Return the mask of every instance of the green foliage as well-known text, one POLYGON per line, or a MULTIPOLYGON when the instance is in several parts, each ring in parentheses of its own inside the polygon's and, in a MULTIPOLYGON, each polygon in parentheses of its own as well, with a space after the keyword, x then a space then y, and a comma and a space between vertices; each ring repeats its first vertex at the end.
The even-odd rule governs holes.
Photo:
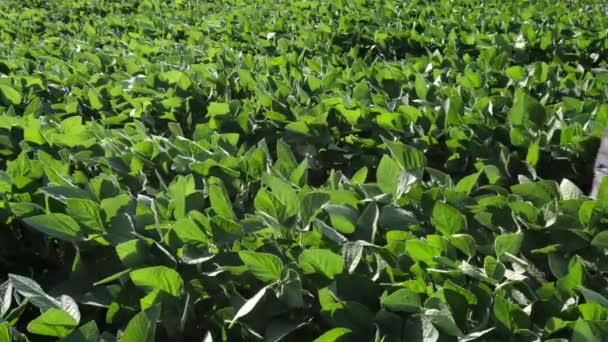
POLYGON ((596 202, 585 195, 591 184, 593 158, 608 120, 607 7, 604 1, 394 1, 242 1, 164 1, 0 0, 0 271, 0 341, 459 341, 608 341, 608 220, 608 185, 601 187, 596 202))

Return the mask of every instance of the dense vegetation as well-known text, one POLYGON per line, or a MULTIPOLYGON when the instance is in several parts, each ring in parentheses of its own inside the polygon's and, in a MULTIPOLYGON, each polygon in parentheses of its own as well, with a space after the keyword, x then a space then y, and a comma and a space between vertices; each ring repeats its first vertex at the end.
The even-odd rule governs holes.
POLYGON ((608 6, 605 1, 395 0, 224 0, 220 1, 154 0, 3 0, 0 9, 0 342, 17 341, 315 341, 608 341, 608 185, 603 185, 597 202, 588 198, 594 155, 608 120, 608 6))

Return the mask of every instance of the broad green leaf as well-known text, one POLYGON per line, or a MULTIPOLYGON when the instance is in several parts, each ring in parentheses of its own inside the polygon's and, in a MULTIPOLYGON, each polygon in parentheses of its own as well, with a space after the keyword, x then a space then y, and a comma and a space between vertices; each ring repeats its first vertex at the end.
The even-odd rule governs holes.
POLYGON ((377 170, 376 175, 377 183, 381 190, 385 193, 396 194, 397 189, 398 177, 400 172, 400 168, 398 164, 388 155, 384 155, 380 161, 377 170))
POLYGON ((341 233, 350 234, 354 232, 356 227, 356 224, 359 214, 356 210, 351 207, 347 205, 324 205, 324 210, 329 214, 332 227, 341 233))
POLYGON ((128 268, 135 268, 145 264, 147 262, 148 252, 148 246, 143 240, 139 239, 135 239, 119 244, 115 247, 117 255, 123 265, 128 268))
POLYGON ((495 327, 492 327, 481 331, 475 332, 470 333, 458 339, 458 342, 466 342, 473 341, 477 340, 484 335, 495 330, 495 327))
POLYGON ((524 89, 518 88, 514 95, 515 100, 513 106, 510 111, 508 117, 510 122, 513 126, 529 128, 531 124, 539 126, 544 124, 546 117, 545 108, 534 98, 526 93, 524 89))
POLYGON ((73 331, 67 336, 58 342, 95 342, 99 341, 99 335, 100 337, 99 331, 97 325, 94 320, 89 322, 79 327, 73 331))
POLYGON ((403 288, 398 290, 383 298, 381 301, 382 306, 389 310, 394 311, 398 311, 411 313, 416 312, 420 312, 421 308, 421 303, 419 295, 411 290, 403 288))
POLYGON ((357 171, 351 178, 351 183, 356 184, 361 184, 365 183, 366 179, 367 179, 368 169, 367 167, 363 167, 357 171))
POLYGON ((455 292, 461 295, 464 297, 469 305, 476 305, 478 302, 476 295, 470 291, 463 287, 458 285, 450 280, 451 279, 447 279, 444 283, 443 285, 443 289, 455 292))
POLYGON ((132 318, 127 325, 120 339, 121 342, 152 342, 156 341, 156 332, 157 322, 160 316, 160 305, 157 305, 141 311, 132 318))
POLYGON ((433 324, 430 318, 427 317, 422 314, 416 314, 407 319, 405 323, 403 331, 404 335, 402 341, 414 341, 435 342, 439 341, 440 337, 440 333, 437 329, 433 324))
POLYGON ((68 198, 66 201, 66 213, 69 215, 85 227, 91 230, 99 232, 104 231, 104 226, 101 217, 101 208, 96 202, 86 199, 68 198))
POLYGON ((171 195, 171 199, 173 203, 174 213, 173 213, 175 218, 178 219, 182 218, 186 216, 186 200, 187 196, 195 192, 195 183, 194 178, 191 174, 186 176, 179 176, 174 179, 169 186, 169 194, 171 195))
POLYGON ((324 192, 314 191, 308 193, 302 198, 301 205, 301 211, 302 219, 307 226, 311 221, 322 211, 324 206, 330 201, 330 195, 324 192))
POLYGON ((526 157, 526 161, 530 166, 535 167, 537 166, 538 161, 540 157, 540 149, 538 141, 534 141, 529 145, 526 157))
POLYGON ((83 240, 84 234, 77 222, 70 216, 59 213, 55 213, 51 214, 46 214, 28 217, 23 220, 26 224, 34 229, 51 237, 54 237, 58 239, 73 242, 77 242, 83 240))
POLYGON ((22 97, 18 90, 12 87, 5 84, 0 84, 0 99, 7 105, 18 105, 22 102, 22 97))
POLYGON ((506 253, 517 255, 520 251, 521 247, 524 237, 524 233, 514 233, 510 234, 504 234, 500 235, 496 238, 494 243, 495 247, 496 256, 499 260, 506 253))
POLYGON ((337 327, 339 328, 334 328, 327 331, 313 341, 314 342, 345 342, 351 340, 353 334, 351 330, 347 328, 337 327))
POLYGON ((78 323, 70 314, 63 310, 55 308, 51 308, 43 312, 39 317, 38 317, 29 322, 27 326, 28 331, 34 334, 42 335, 61 338, 68 336, 72 331, 73 329, 77 327, 78 323))
POLYGON ((572 335, 571 342, 599 342, 603 340, 595 334, 587 322, 580 318, 575 321, 573 329, 573 333, 572 335))
POLYGON ((273 195, 284 205, 285 209, 284 219, 287 219, 297 214, 299 210, 299 199, 297 193, 293 187, 288 183, 276 177, 268 175, 263 175, 263 183, 269 186, 273 195))
POLYGON ((324 275, 328 278, 333 279, 335 275, 343 273, 343 261, 340 256, 326 249, 306 249, 299 255, 299 264, 305 274, 319 273, 324 275))
POLYGON ((264 342, 273 342, 286 341, 288 336, 293 332, 298 329, 309 324, 307 322, 299 323, 299 324, 289 320, 285 319, 275 319, 268 323, 267 327, 266 327, 264 336, 265 338, 264 342))
POLYGON ((448 335, 460 337, 464 336, 463 332, 460 329, 456 324, 451 314, 447 311, 440 310, 436 309, 425 309, 423 313, 425 318, 429 319, 434 326, 440 331, 448 335))
POLYGON ((526 74, 524 68, 518 65, 517 65, 510 67, 505 70, 505 74, 512 80, 518 82, 516 81, 520 81, 526 74))
POLYGON ((510 332, 513 333, 520 329, 529 329, 531 324, 530 318, 517 304, 511 303, 499 296, 496 296, 494 300, 493 313, 497 320, 497 322, 510 332))
POLYGON ((608 249, 608 231, 602 231, 595 235, 595 236, 591 242, 591 245, 595 246, 599 248, 603 248, 608 249))
POLYGON ((100 206, 102 211, 105 215, 105 221, 110 223, 112 219, 122 213, 128 213, 132 209, 134 209, 135 202, 132 197, 124 193, 114 197, 104 198, 101 202, 100 206))
POLYGON ((551 181, 540 181, 533 183, 526 183, 518 184, 511 186, 511 191, 515 194, 520 196, 526 200, 530 200, 536 207, 541 207, 553 199, 559 197, 559 193, 558 188, 555 182, 551 181))
POLYGON ((277 159, 273 167, 275 169, 279 171, 285 177, 290 177, 295 171, 298 166, 294 155, 291 149, 291 147, 281 140, 279 140, 276 145, 277 159))
POLYGON ((406 241, 405 246, 407 254, 415 261, 421 261, 429 265, 434 265, 435 263, 433 260, 433 258, 442 254, 442 250, 421 240, 412 239, 406 241))
POLYGON ((582 293, 585 298, 586 303, 592 303, 600 305, 604 307, 608 308, 608 299, 607 299, 602 295, 601 294, 589 289, 583 287, 579 287, 578 290, 582 293))
POLYGON ((374 243, 377 234, 379 215, 379 210, 377 204, 371 201, 365 208, 364 210, 357 220, 356 225, 356 229, 354 234, 357 239, 369 242, 374 243))
POLYGON ((464 177, 456 184, 455 189, 456 191, 461 192, 468 194, 470 193, 477 183, 482 172, 481 169, 480 171, 470 175, 464 177))
POLYGON ((61 308, 61 302, 58 300, 48 295, 40 286, 37 282, 29 278, 13 274, 9 274, 9 279, 15 291, 28 300, 42 311, 45 311, 51 308, 61 308))
POLYGON ((484 268, 485 274, 489 277, 498 281, 502 280, 505 274, 506 270, 504 265, 491 256, 486 256, 484 259, 484 268))
POLYGON ((411 146, 398 142, 393 142, 389 141, 382 139, 386 145, 392 156, 397 162, 400 167, 404 170, 411 171, 420 170, 426 166, 426 158, 424 154, 419 150, 411 146))
POLYGON ((415 79, 415 87, 416 95, 421 99, 426 100, 427 98, 428 90, 429 92, 428 87, 424 78, 422 75, 418 74, 415 79))
POLYGON ((465 216, 458 211, 458 210, 451 206, 442 202, 436 202, 433 208, 432 213, 432 220, 434 224, 436 229, 446 236, 450 236, 456 233, 467 229, 467 222, 465 216))
POLYGON ((244 235, 244 230, 242 226, 235 222, 224 218, 220 216, 216 216, 211 219, 211 223, 212 237, 216 243, 230 243, 240 238, 244 235))
POLYGON ((448 237, 451 244, 466 255, 470 257, 476 256, 477 248, 477 244, 473 236, 466 234, 454 234, 448 237))
POLYGON ((247 267, 253 274, 257 278, 265 282, 271 282, 278 281, 281 276, 281 271, 283 267, 283 263, 277 256, 266 253, 259 253, 247 251, 240 251, 238 254, 241 259, 247 267))
POLYGON ((245 316, 255 309, 258 303, 264 296, 269 286, 265 286, 258 291, 255 295, 244 303, 239 309, 229 324, 229 329, 241 318, 245 316))
POLYGON ((104 105, 103 106, 102 98, 100 94, 97 90, 94 89, 90 89, 87 94, 89 102, 91 109, 95 110, 99 110, 103 109, 104 105))
POLYGON ((230 112, 230 108, 228 103, 212 102, 210 102, 207 109, 207 114, 211 116, 228 114, 230 112))
POLYGON ((210 177, 208 181, 208 190, 210 202, 213 209, 215 213, 229 220, 236 221, 237 219, 232 207, 232 205, 228 196, 226 189, 222 180, 216 177, 210 177))
POLYGON ((580 199, 584 197, 584 193, 578 188, 578 186, 571 181, 565 178, 564 178, 560 184, 560 192, 562 199, 567 200, 573 200, 580 199))
POLYGON ((146 292, 150 292, 157 289, 176 297, 181 294, 183 286, 183 280, 178 272, 165 266, 152 266, 131 271, 129 275, 135 286, 140 287, 146 292))
POLYGON ((206 243, 208 241, 207 237, 201 228, 197 225, 193 219, 189 218, 183 218, 176 221, 173 229, 177 236, 183 241, 192 241, 206 243))
POLYGON ((585 270, 583 265, 579 257, 575 255, 568 264, 568 271, 566 275, 561 278, 557 280, 557 287, 569 294, 574 294, 575 290, 583 285, 584 276, 585 270))

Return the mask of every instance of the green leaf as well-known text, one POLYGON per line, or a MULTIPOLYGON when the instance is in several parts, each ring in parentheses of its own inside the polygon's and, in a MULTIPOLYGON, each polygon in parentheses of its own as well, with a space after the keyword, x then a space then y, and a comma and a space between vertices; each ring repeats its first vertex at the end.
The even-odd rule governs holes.
POLYGON ((179 176, 174 179, 168 187, 168 191, 171 196, 171 199, 173 203, 174 212, 174 216, 177 220, 186 216, 186 200, 187 196, 195 192, 195 182, 194 178, 191 174, 186 176, 179 176))
POLYGON ((129 275, 135 286, 140 287, 148 293, 158 289, 176 297, 180 296, 183 288, 183 281, 179 273, 172 269, 165 266, 152 266, 131 271, 129 275))
POLYGON ((571 342, 601 342, 602 338, 598 337, 593 331, 588 323, 579 317, 575 322, 573 329, 573 333, 572 335, 571 342))
POLYGON ((363 167, 357 171, 350 179, 351 183, 356 184, 362 184, 366 181, 368 173, 368 169, 367 167, 363 167))
POLYGON ((51 308, 61 308, 61 302, 47 294, 40 286, 37 282, 29 278, 13 274, 9 274, 9 279, 16 292, 17 292, 42 311, 45 311, 51 308))
POLYGON ((535 206, 539 208, 553 199, 559 197, 559 192, 555 182, 551 181, 541 181, 533 183, 526 183, 518 184, 511 186, 511 191, 515 194, 520 196, 526 200, 530 200, 535 206))
POLYGON ((330 217, 331 224, 338 232, 346 234, 350 234, 354 232, 356 227, 356 224, 359 214, 356 210, 351 207, 347 205, 327 205, 323 207, 330 217))
POLYGON ((7 105, 18 105, 21 103, 22 99, 21 93, 12 87, 5 84, 0 84, 0 100, 7 105))
POLYGON ((251 312, 257 305, 264 296, 269 286, 265 286, 258 291, 255 295, 244 303, 239 309, 229 324, 229 329, 241 318, 245 316, 251 312))
POLYGON ((521 247, 524 237, 524 233, 513 233, 511 234, 503 234, 498 236, 495 240, 495 249, 496 255, 499 260, 506 253, 517 255, 520 251, 521 247))
POLYGON ((423 313, 425 318, 429 319, 432 324, 436 327, 442 332, 448 335, 460 337, 465 335, 456 324, 452 316, 449 311, 440 310, 436 309, 425 309, 423 313))
POLYGON ((388 155, 384 155, 380 161, 377 170, 376 175, 377 183, 379 187, 383 192, 395 195, 397 191, 397 187, 398 179, 400 172, 400 168, 398 164, 388 155))
POLYGON ((26 224, 34 229, 47 235, 62 240, 73 242, 77 242, 84 239, 84 234, 76 221, 71 217, 67 215, 59 213, 52 214, 46 214, 28 217, 23 219, 26 224))
POLYGON ((505 74, 512 80, 516 82, 521 80, 526 74, 525 69, 519 65, 515 65, 510 67, 506 69, 505 74))
POLYGON ((387 147, 390 152, 392 156, 397 162, 401 169, 409 171, 414 171, 423 169, 426 165, 427 161, 425 155, 419 150, 411 146, 398 142, 393 142, 383 139, 383 141, 387 147))
POLYGON ((491 256, 486 256, 484 259, 484 270, 487 276, 498 281, 502 280, 505 274, 506 270, 504 265, 491 256))
POLYGON ((99 341, 99 331, 97 325, 94 320, 89 322, 81 326, 77 329, 73 331, 66 337, 57 342, 95 342, 99 341))
POLYGON ((279 280, 281 276, 281 271, 283 267, 283 263, 277 256, 266 253, 258 253, 247 251, 239 251, 238 253, 240 258, 255 277, 265 282, 274 282, 279 280))
POLYGON ((127 213, 133 207, 134 201, 132 197, 127 194, 121 194, 114 197, 104 198, 101 202, 100 206, 105 217, 105 222, 111 222, 112 219, 118 216, 122 213, 127 213))
POLYGON ((210 177, 208 181, 208 189, 210 201, 212 207, 216 214, 221 216, 229 220, 236 221, 237 218, 233 210, 232 205, 228 196, 226 189, 222 180, 216 177, 210 177))
POLYGON ((545 108, 534 98, 527 94, 524 89, 518 88, 515 93, 513 106, 510 111, 508 117, 511 124, 513 126, 528 128, 532 124, 539 126, 544 125, 546 118, 545 108))
POLYGON ((425 80, 423 76, 419 74, 417 74, 415 80, 415 89, 417 97, 421 99, 426 100, 427 99, 428 91, 428 87, 425 80))
POLYGON ((557 284, 558 288, 565 292, 569 294, 573 294, 576 289, 583 286, 584 275, 585 271, 582 263, 579 256, 574 255, 568 264, 568 271, 566 275, 557 280, 557 284))
POLYGON ((244 235, 244 230, 242 226, 235 222, 224 218, 220 216, 215 216, 211 219, 211 223, 212 237, 216 243, 230 243, 240 238, 244 235))
POLYGON ((282 203, 285 208, 285 211, 282 219, 287 219, 292 217, 296 215, 299 211, 299 199, 297 193, 293 187, 288 183, 276 177, 265 174, 263 177, 263 183, 269 186, 271 190, 273 195, 282 203))
POLYGON ((560 184, 560 193, 563 200, 572 200, 581 199, 585 196, 578 186, 571 181, 565 178, 564 178, 560 184))
POLYGON ((355 237, 358 239, 369 242, 374 243, 376 237, 378 225, 379 215, 379 210, 377 204, 371 201, 366 207, 363 212, 358 219, 356 223, 355 237))
POLYGON ((414 239, 406 240, 405 246, 407 254, 415 261, 420 261, 424 262, 428 265, 435 265, 435 262, 433 261, 434 257, 442 255, 442 250, 423 241, 414 239))
POLYGON ((299 264, 305 274, 319 273, 325 275, 328 279, 333 279, 335 275, 343 273, 343 261, 341 257, 329 250, 321 249, 306 249, 299 255, 299 264))
POLYGON ((156 332, 157 322, 160 316, 160 305, 156 305, 145 310, 141 311, 130 320, 120 339, 121 342, 152 342, 156 341, 156 332))
POLYGON ((456 233, 467 229, 467 222, 465 216, 456 209, 444 203, 439 201, 434 206, 432 212, 432 221, 436 229, 446 236, 450 236, 456 233))
POLYGON ((275 319, 269 322, 265 330, 264 338, 264 342, 273 342, 286 341, 287 336, 296 330, 308 324, 307 322, 299 323, 299 324, 288 320, 279 318, 280 319, 275 319))
POLYGON ((68 313, 61 309, 51 308, 43 312, 39 317, 38 317, 29 322, 27 326, 28 331, 35 334, 62 338, 68 336, 79 323, 68 313))
POLYGON ((518 305, 509 302, 500 296, 496 296, 494 302, 493 313, 499 323, 507 330, 512 333, 514 333, 520 329, 529 329, 531 325, 530 318, 518 305))
POLYGON ((537 164, 539 159, 540 153, 540 149, 538 141, 534 141, 529 145, 526 157, 526 162, 531 166, 535 168, 537 164))
POLYGON ((230 108, 228 103, 212 102, 210 102, 207 108, 207 114, 211 116, 228 114, 230 112, 230 108))
POLYGON ((135 239, 119 244, 115 247, 116 253, 121 262, 125 267, 129 268, 134 267, 132 268, 138 267, 146 263, 148 255, 147 244, 143 240, 139 239, 135 239))
POLYGON ((592 303, 600 305, 604 307, 608 308, 608 299, 607 299, 602 295, 592 290, 588 289, 584 287, 579 287, 578 290, 582 293, 585 298, 586 303, 592 303))
POLYGON ((482 170, 480 170, 480 171, 470 175, 463 177, 456 185, 454 190, 459 192, 463 192, 464 193, 469 194, 477 183, 482 172, 482 170))
POLYGON ((307 225, 322 211, 324 207, 330 200, 330 195, 324 192, 314 191, 308 193, 302 198, 301 205, 301 213, 303 222, 307 225))
POLYGON ((98 91, 94 89, 89 89, 88 93, 87 94, 89 102, 91 109, 95 110, 99 110, 103 109, 104 105, 103 106, 102 98, 98 91))
POLYGON ((454 234, 448 237, 451 244, 466 255, 470 257, 476 256, 477 248, 477 244, 475 240, 472 235, 466 234, 454 234))
POLYGON ((66 203, 66 213, 76 220, 79 223, 90 230, 100 232, 104 231, 104 226, 101 217, 101 208, 96 202, 86 199, 67 198, 66 203))
POLYGON ((414 313, 415 312, 420 312, 420 308, 421 304, 420 298, 418 294, 411 290, 403 288, 398 290, 383 298, 381 301, 382 306, 391 311, 414 313))
POLYGON ((591 244, 592 245, 599 248, 603 248, 608 249, 608 231, 601 231, 592 239, 591 244))
POLYGON ((351 340, 353 334, 351 330, 347 328, 337 327, 339 328, 334 328, 327 331, 313 341, 314 342, 345 342, 351 340))

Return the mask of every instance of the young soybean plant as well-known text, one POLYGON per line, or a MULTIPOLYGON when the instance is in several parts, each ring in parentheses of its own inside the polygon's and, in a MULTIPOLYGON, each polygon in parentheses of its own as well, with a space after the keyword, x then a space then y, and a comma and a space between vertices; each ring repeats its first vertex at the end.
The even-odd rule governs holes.
POLYGON ((590 197, 596 199, 602 181, 605 176, 608 176, 608 130, 606 130, 602 139, 595 162, 594 167, 594 175, 590 197))

